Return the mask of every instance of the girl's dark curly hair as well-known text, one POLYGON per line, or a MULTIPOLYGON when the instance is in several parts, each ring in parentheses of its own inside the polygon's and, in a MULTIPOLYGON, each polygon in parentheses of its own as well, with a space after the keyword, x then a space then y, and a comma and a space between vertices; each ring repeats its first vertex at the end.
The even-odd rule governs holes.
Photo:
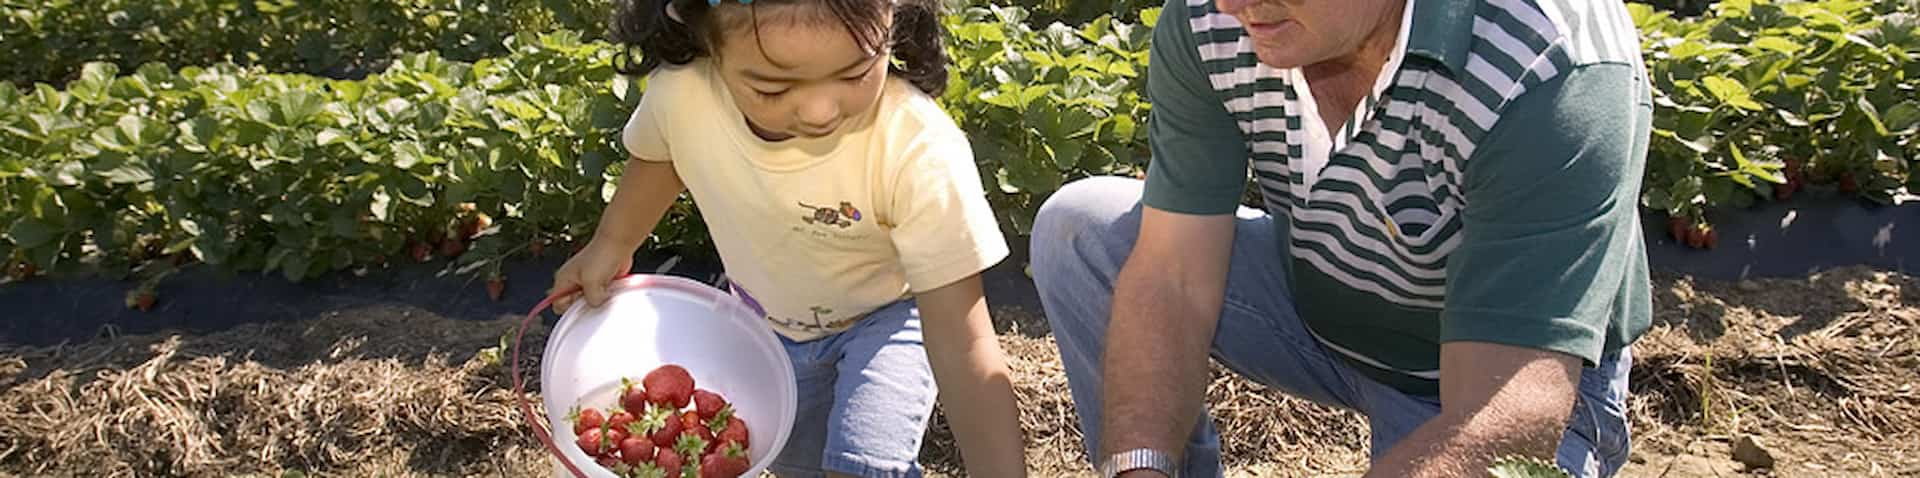
POLYGON ((879 51, 883 40, 889 43, 896 62, 891 62, 890 71, 931 96, 941 96, 949 79, 943 41, 944 30, 939 17, 938 0, 755 0, 746 6, 752 9, 743 22, 738 18, 719 24, 707 0, 616 0, 616 10, 611 27, 612 38, 624 46, 615 60, 616 69, 625 75, 644 76, 663 64, 681 65, 708 54, 721 42, 723 32, 745 23, 757 24, 752 13, 766 6, 811 4, 845 27, 861 47, 879 51), (890 33, 884 29, 885 14, 891 14, 893 22, 890 33), (666 12, 669 2, 679 18, 670 18, 666 12), (638 62, 632 61, 635 54, 641 58, 638 62))

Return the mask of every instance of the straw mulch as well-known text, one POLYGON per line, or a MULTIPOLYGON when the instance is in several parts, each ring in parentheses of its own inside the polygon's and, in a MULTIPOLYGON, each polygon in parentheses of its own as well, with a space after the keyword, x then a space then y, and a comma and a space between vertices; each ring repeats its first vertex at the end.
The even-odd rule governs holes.
MULTIPOLYGON (((247 326, 205 335, 109 336, 79 344, 41 348, 0 347, 0 476, 278 476, 289 470, 328 476, 532 476, 548 470, 541 451, 522 426, 496 346, 516 320, 457 321, 403 306, 349 304, 326 316, 247 326)), ((1803 279, 1720 283, 1665 276, 1657 278, 1655 328, 1637 345, 1631 412, 1635 434, 1634 458, 1622 476, 1734 476, 1751 473, 1793 476, 1920 476, 1920 292, 1920 279, 1853 267, 1803 279), (1779 461, 1773 470, 1748 470, 1729 459, 1730 443, 1741 437, 1761 437, 1779 461)), ((1360 416, 1290 398, 1216 368, 1207 396, 1222 435, 1231 476, 1357 476, 1366 465, 1367 431, 1360 416)), ((1037 313, 1004 308, 996 311, 1015 377, 1030 465, 1037 476, 1088 476, 1077 421, 1054 345, 1037 313)), ((935 476, 964 476, 945 421, 936 418, 921 458, 935 476)), ((537 356, 545 329, 529 331, 526 353, 537 356)))

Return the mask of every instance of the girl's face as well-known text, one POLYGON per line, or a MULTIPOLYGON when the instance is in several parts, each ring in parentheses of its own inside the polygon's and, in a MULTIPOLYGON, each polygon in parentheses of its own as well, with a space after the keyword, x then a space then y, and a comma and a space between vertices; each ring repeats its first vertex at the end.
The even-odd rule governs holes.
POLYGON ((761 8, 757 28, 750 19, 723 33, 716 57, 724 83, 756 134, 772 142, 797 137, 818 137, 830 135, 852 118, 857 117, 875 104, 887 79, 889 51, 864 50, 842 23, 829 17, 812 19, 812 12, 786 10, 796 7, 780 7, 783 11, 761 8))

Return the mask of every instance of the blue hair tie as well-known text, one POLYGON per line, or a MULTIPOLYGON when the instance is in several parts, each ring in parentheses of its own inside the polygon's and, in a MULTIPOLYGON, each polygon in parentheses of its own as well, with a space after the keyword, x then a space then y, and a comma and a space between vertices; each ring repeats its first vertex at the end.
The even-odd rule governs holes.
MULTIPOLYGON (((720 4, 722 0, 708 0, 709 6, 716 6, 720 4)), ((738 0, 739 3, 744 5, 752 3, 752 0, 738 0)))

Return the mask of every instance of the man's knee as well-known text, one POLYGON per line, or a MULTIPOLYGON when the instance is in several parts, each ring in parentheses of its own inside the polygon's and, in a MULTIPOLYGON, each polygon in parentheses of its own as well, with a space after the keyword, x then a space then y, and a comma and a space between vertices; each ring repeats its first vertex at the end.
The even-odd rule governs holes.
POLYGON ((1073 260, 1076 254, 1072 247, 1086 234, 1109 234, 1114 231, 1106 231, 1138 204, 1142 187, 1138 180, 1119 177, 1093 177, 1066 184, 1043 203, 1036 215, 1030 245, 1036 276, 1051 268, 1063 264, 1057 261, 1073 260))

